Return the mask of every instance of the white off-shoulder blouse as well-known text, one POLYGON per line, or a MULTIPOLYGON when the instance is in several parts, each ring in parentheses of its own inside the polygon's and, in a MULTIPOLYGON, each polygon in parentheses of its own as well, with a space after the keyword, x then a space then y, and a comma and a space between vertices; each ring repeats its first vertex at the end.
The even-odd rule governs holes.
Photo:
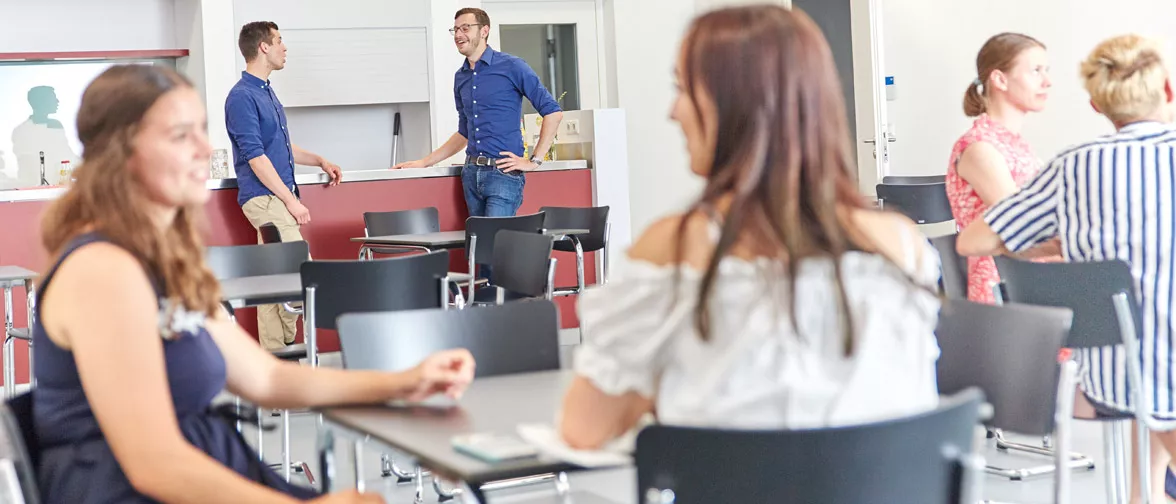
POLYGON ((661 266, 633 259, 619 260, 610 283, 583 292, 577 305, 584 342, 575 357, 575 371, 607 394, 619 395, 632 391, 654 400, 659 423, 674 425, 734 428, 807 428, 859 424, 926 411, 937 406, 935 364, 939 351, 934 335, 940 303, 932 288, 940 275, 938 254, 924 239, 912 236, 908 247, 923 247, 921 261, 899 266, 873 253, 849 252, 840 259, 855 336, 855 350, 851 356, 844 356, 842 326, 830 259, 804 259, 798 271, 796 313, 789 298, 787 275, 779 264, 728 257, 722 260, 710 300, 711 340, 703 341, 696 330, 693 313, 702 273, 684 266, 675 296, 675 266, 661 266))

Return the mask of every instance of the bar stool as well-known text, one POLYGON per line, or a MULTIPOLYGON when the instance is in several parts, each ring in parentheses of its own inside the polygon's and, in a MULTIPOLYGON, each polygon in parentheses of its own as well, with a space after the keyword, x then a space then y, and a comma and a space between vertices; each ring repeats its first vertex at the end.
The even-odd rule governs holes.
POLYGON ((31 340, 36 300, 35 287, 32 281, 38 276, 36 272, 16 266, 1 266, 0 271, 0 287, 4 289, 5 335, 3 346, 3 373, 5 398, 10 398, 15 395, 16 385, 16 377, 14 348, 16 339, 26 341, 28 345, 28 357, 29 383, 30 387, 35 385, 34 364, 34 348, 31 340), (15 328, 13 310, 13 291, 14 287, 24 287, 26 295, 26 310, 27 324, 25 328, 15 328))
MULTIPOLYGON (((1120 260, 1096 262, 1066 263, 1036 263, 999 256, 994 259, 1003 282, 1007 302, 1070 308, 1074 315, 1073 327, 1064 346, 1076 350, 1100 351, 1111 346, 1113 355, 1124 351, 1125 368, 1134 407, 1133 412, 1101 416, 1090 420, 1104 422, 1104 447, 1109 467, 1107 473, 1107 502, 1126 502, 1129 495, 1129 465, 1126 459, 1127 442, 1123 437, 1123 428, 1134 418, 1140 427, 1137 431, 1141 467, 1149 467, 1148 429, 1167 430, 1173 427, 1172 422, 1158 422, 1152 418, 1143 398, 1152 398, 1152 391, 1142 377, 1139 355, 1140 345, 1137 335, 1141 314, 1134 292, 1135 281, 1127 264, 1120 260)), ((1140 485, 1146 500, 1150 487, 1148 471, 1141 471, 1140 485)), ((1006 447, 1037 453, 1052 453, 1036 447, 1005 443, 1006 447)))
MULTIPOLYGON (((306 355, 312 366, 318 366, 317 330, 322 329, 335 330, 337 320, 342 313, 413 310, 428 308, 448 309, 450 296, 448 275, 449 251, 436 251, 431 253, 368 261, 314 261, 303 264, 300 270, 304 292, 304 332, 306 344, 306 355)), ((413 474, 399 470, 386 455, 381 457, 382 473, 386 476, 396 475, 401 482, 411 480, 413 474)))
POLYGON ((496 234, 493 252, 492 265, 494 276, 492 284, 476 290, 472 301, 474 305, 501 304, 508 301, 531 298, 544 298, 550 300, 554 293, 554 277, 557 260, 552 258, 553 238, 547 235, 509 230, 501 230, 496 234))
POLYGON ((581 293, 585 286, 584 253, 600 251, 603 255, 601 271, 597 281, 598 285, 606 283, 608 266, 608 243, 610 232, 610 225, 608 221, 609 207, 542 207, 539 211, 545 214, 544 229, 588 229, 589 233, 582 235, 572 235, 570 241, 559 241, 554 244, 554 251, 575 253, 577 268, 577 286, 570 288, 557 288, 554 296, 566 296, 581 293))
POLYGON ((474 299, 477 282, 477 269, 479 265, 491 268, 496 234, 501 230, 511 230, 529 233, 540 233, 544 227, 545 213, 541 213, 511 217, 471 217, 467 218, 465 227, 468 268, 471 278, 468 284, 468 299, 474 299))
MULTIPOLYGON (((427 207, 418 209, 398 211, 380 212, 365 212, 363 215, 365 227, 365 237, 411 234, 426 234, 440 231, 439 214, 437 207, 427 207)), ((371 247, 363 246, 360 251, 360 259, 372 259, 374 253, 387 254, 397 254, 406 252, 419 251, 430 252, 427 248, 404 246, 391 246, 371 247)))
MULTIPOLYGON (((302 264, 309 258, 309 247, 305 241, 281 243, 268 243, 257 245, 210 247, 206 248, 206 262, 216 278, 220 280, 247 277, 297 273, 302 264)), ((306 344, 288 346, 269 352, 281 360, 296 362, 307 355, 306 344)), ((287 458, 289 451, 289 418, 287 410, 282 410, 283 434, 283 459, 287 458)), ((257 449, 259 458, 263 458, 264 446, 264 433, 263 416, 259 410, 258 419, 257 449)), ((300 462, 293 466, 294 470, 304 473, 310 482, 314 480, 307 464, 300 462)), ((231 319, 236 322, 234 309, 225 302, 226 311, 231 319)), ((289 480, 291 466, 288 462, 283 469, 284 477, 289 480)), ((293 313, 298 311, 286 302, 282 308, 293 313)), ((235 403, 240 413, 240 398, 236 397, 235 403)), ((241 422, 237 421, 236 426, 238 433, 242 430, 241 422)), ((263 229, 270 225, 275 233, 277 228, 268 223, 263 229)))
POLYGON ((992 417, 984 422, 989 428, 1037 436, 1052 436, 1055 441, 1054 465, 1027 469, 997 469, 989 466, 988 472, 1007 476, 1014 475, 1022 478, 1052 472, 1055 478, 1055 503, 1067 503, 1070 489, 1070 468, 1093 468, 1093 462, 1086 457, 1071 458, 1069 450, 1078 370, 1077 362, 1068 361, 1055 368, 1058 352, 1068 337, 1073 315, 1068 308, 1022 305, 993 306, 961 300, 951 300, 942 306, 936 336, 941 352, 937 365, 936 381, 941 394, 952 394, 969 387, 979 387, 994 410, 992 417))
MULTIPOLYGON (((477 361, 476 378, 559 369, 558 310, 550 300, 538 300, 531 302, 508 303, 476 309, 447 311, 431 309, 382 313, 350 313, 339 317, 338 328, 344 367, 348 369, 399 371, 410 368, 432 352, 452 348, 467 348, 477 361)), ((524 478, 495 483, 497 488, 508 488, 557 479, 555 474, 534 478, 524 478)), ((418 465, 411 477, 416 486, 416 502, 423 502, 424 471, 418 465)), ((444 490, 435 477, 432 485, 443 501, 452 498, 455 493, 444 490)))
POLYGON ((847 503, 977 503, 980 499, 979 471, 983 460, 972 448, 975 427, 982 415, 983 394, 975 388, 941 399, 936 410, 890 420, 832 428, 776 429, 725 429, 656 425, 643 429, 637 436, 635 458, 638 496, 644 504, 758 502, 782 504, 847 503))
POLYGON ((913 220, 918 224, 931 224, 953 220, 950 203, 947 197, 945 182, 911 184, 887 183, 877 184, 876 189, 880 208, 894 210, 905 215, 913 220))

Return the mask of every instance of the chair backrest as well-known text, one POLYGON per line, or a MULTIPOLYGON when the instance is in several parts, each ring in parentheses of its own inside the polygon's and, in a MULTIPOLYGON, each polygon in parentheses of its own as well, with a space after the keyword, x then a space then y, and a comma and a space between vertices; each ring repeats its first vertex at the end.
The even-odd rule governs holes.
POLYGON ((494 272, 493 284, 515 294, 527 297, 540 297, 547 294, 553 243, 552 237, 537 233, 528 233, 510 230, 502 230, 496 235, 491 265, 494 272))
POLYGON ((953 220, 950 203, 947 196, 944 182, 927 184, 880 184, 876 186, 877 195, 884 209, 893 210, 903 214, 920 224, 929 224, 953 220))
POLYGON ((884 176, 882 180, 883 184, 905 185, 924 184, 945 183, 945 175, 927 175, 923 176, 884 176))
POLYGON ((339 315, 346 313, 393 311, 443 307, 444 279, 448 272, 449 256, 447 250, 432 253, 369 261, 311 261, 301 265, 302 288, 315 287, 314 310, 315 327, 323 329, 335 329, 339 315))
POLYGON ((297 273, 302 264, 309 259, 309 247, 306 241, 254 245, 226 246, 214 246, 206 248, 206 261, 217 280, 255 276, 297 273))
POLYGON ((1135 282, 1128 265, 1122 261, 1066 263, 1037 263, 999 256, 994 259, 1003 284, 1005 302, 1070 308, 1074 314, 1070 335, 1065 344, 1068 348, 1091 348, 1119 345, 1123 340, 1112 298, 1116 293, 1127 292, 1137 329, 1141 327, 1139 310, 1134 288, 1135 282))
POLYGON ((660 502, 644 496, 672 490, 675 504, 734 502, 769 502, 783 504, 863 503, 868 502, 938 504, 960 501, 962 482, 961 458, 971 452, 983 394, 974 388, 942 401, 937 410, 904 418, 859 426, 819 429, 754 431, 660 426, 647 427, 638 436, 636 454, 639 502, 660 502))
POLYGON ((280 231, 274 223, 266 223, 259 227, 259 233, 264 244, 281 243, 282 241, 280 231))
MULTIPOLYGON (((601 250, 605 245, 609 211, 610 207, 606 206, 599 207, 542 207, 539 211, 545 214, 544 229, 588 229, 589 233, 585 235, 579 235, 582 251, 587 252, 601 250)), ((572 242, 560 242, 555 244, 555 249, 567 252, 575 252, 572 242)))
POLYGON ((940 257, 942 275, 941 280, 944 293, 948 298, 959 299, 967 299, 967 278, 968 266, 966 258, 958 254, 956 248, 957 234, 939 236, 930 240, 940 257))
POLYGON ((532 233, 539 233, 544 227, 545 214, 541 212, 534 214, 512 217, 469 217, 466 222, 466 253, 472 253, 476 264, 490 265, 492 261, 495 237, 500 230, 511 230, 532 233), (477 236, 476 245, 471 251, 470 244, 472 236, 477 236))
POLYGON ((428 355, 439 350, 458 348, 467 348, 476 360, 476 377, 484 377, 559 369, 558 312, 552 301, 540 300, 461 310, 420 310, 383 313, 346 314, 339 318, 339 336, 344 366, 349 369, 397 371, 412 368, 428 355))
POLYGON ((1022 305, 995 306, 953 299, 941 308, 937 336, 941 353, 937 365, 937 382, 940 394, 952 394, 970 387, 979 387, 995 410, 989 424, 994 427, 1027 435, 1040 436, 1052 433, 1058 396, 1059 369, 1057 355, 1068 335, 1072 319, 1072 311, 1064 308, 1022 305))
POLYGON ((19 492, 26 504, 36 504, 40 503, 38 482, 36 475, 38 446, 33 425, 32 394, 27 392, 0 404, 0 464, 6 467, 10 461, 13 472, 9 472, 7 467, 0 468, 0 502, 14 502, 15 492, 19 492))
POLYGON ((365 212, 363 216, 367 236, 382 236, 404 234, 423 234, 436 232, 440 230, 438 210, 435 206, 410 210, 381 212, 365 212))

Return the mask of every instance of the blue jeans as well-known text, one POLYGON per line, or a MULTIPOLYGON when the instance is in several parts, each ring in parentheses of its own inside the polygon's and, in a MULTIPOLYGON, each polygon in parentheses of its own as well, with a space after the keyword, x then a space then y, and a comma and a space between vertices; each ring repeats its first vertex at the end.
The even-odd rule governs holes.
MULTIPOLYGON (((514 217, 523 200, 523 189, 525 185, 525 174, 521 172, 504 173, 494 166, 480 166, 467 164, 463 167, 462 174, 463 191, 469 215, 484 217, 514 217)), ((479 266, 479 271, 483 277, 490 279, 491 271, 489 266, 479 266)))

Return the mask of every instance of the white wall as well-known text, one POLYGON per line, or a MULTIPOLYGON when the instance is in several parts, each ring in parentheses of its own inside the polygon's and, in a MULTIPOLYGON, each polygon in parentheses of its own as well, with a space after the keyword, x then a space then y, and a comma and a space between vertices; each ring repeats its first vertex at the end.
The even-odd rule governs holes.
MULTIPOLYGON (((627 118, 632 218, 632 229, 637 236, 651 223, 660 217, 683 210, 698 196, 704 181, 690 172, 684 139, 678 126, 668 118, 674 97, 674 72, 681 40, 687 27, 696 14, 710 9, 739 4, 764 3, 752 0, 697 0, 693 2, 680 0, 604 0, 605 46, 615 44, 615 51, 605 51, 608 70, 605 84, 616 101, 615 106, 625 109, 627 118)), ((790 5, 788 0, 773 0, 784 5, 790 5)))
POLYGON ((693 4, 679 0, 615 0, 612 5, 616 54, 613 75, 616 80, 618 106, 626 110, 628 136, 632 227, 635 236, 657 218, 684 208, 701 190, 701 181, 690 174, 684 140, 678 127, 668 119, 674 94, 673 75, 680 40, 696 9, 693 4))
MULTIPOLYGON (((299 146, 310 149, 337 164, 345 171, 385 169, 392 165, 391 155, 393 144, 393 118, 396 112, 401 112, 402 125, 398 156, 399 161, 418 159, 427 155, 430 148, 428 138, 429 105, 425 103, 352 106, 306 107, 287 108, 287 115, 292 141, 299 146)), ((299 166, 296 171, 300 173, 318 173, 320 168, 299 166)))
MULTIPOLYGON (((444 47, 446 54, 456 55, 457 61, 451 68, 438 74, 434 73, 435 12, 447 0, 334 0, 327 2, 320 0, 201 0, 231 2, 234 31, 232 35, 233 54, 228 64, 234 68, 234 83, 246 63, 236 47, 237 31, 247 22, 263 20, 273 21, 287 34, 291 56, 287 68, 273 75, 274 88, 285 102, 292 138, 299 146, 323 156, 347 170, 370 170, 391 167, 393 115, 397 111, 401 112, 402 126, 398 157, 401 161, 420 158, 435 146, 437 124, 431 116, 438 108, 449 111, 453 125, 442 141, 456 130, 456 114, 453 110, 452 75, 460 63, 460 56, 451 44, 444 47), (429 103, 342 105, 348 98, 363 103, 355 94, 339 98, 337 103, 326 106, 299 107, 298 86, 283 79, 298 79, 298 68, 290 66, 306 60, 316 48, 299 45, 297 39, 326 30, 364 30, 369 29, 409 29, 424 30, 427 39, 425 49, 429 77, 427 98, 441 107, 430 107, 429 103), (448 90, 439 103, 436 99, 435 88, 440 80, 448 90)), ((452 14, 459 8, 455 6, 448 11, 445 29, 452 25, 452 14)), ((318 168, 299 167, 298 172, 314 171, 318 168)), ((217 101, 222 108, 227 88, 217 101)), ((387 70, 384 65, 374 70, 387 70)), ((422 98, 414 95, 411 102, 422 98)))
POLYGON ((150 50, 184 48, 176 41, 174 18, 175 2, 170 0, 1 0, 0 5, 0 52, 56 52, 77 51, 150 50))
POLYGON ((1113 4, 1092 0, 993 0, 968 7, 964 14, 958 3, 939 0, 884 0, 886 73, 896 76, 898 100, 889 102, 889 114, 898 140, 892 147, 891 174, 945 174, 953 143, 972 123, 962 112, 962 99, 965 88, 975 77, 975 55, 989 36, 1004 31, 1020 31, 1042 40, 1049 47, 1054 87, 1047 111, 1028 117, 1024 134, 1040 159, 1047 160, 1067 146, 1113 130, 1109 123, 1092 111, 1078 76, 1078 64, 1101 39, 1120 34, 1134 32, 1171 38, 1176 35, 1176 3, 1169 0, 1123 0, 1113 4))

